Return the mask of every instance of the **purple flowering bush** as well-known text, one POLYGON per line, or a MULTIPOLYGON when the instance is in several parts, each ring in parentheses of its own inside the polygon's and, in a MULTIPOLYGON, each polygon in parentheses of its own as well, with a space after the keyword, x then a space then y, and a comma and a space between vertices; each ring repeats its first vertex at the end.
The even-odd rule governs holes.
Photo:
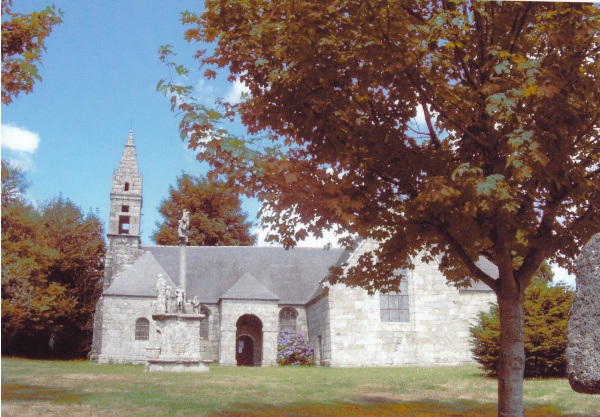
POLYGON ((291 329, 285 329, 280 331, 278 338, 277 357, 277 363, 282 366, 292 366, 296 365, 305 366, 310 366, 314 365, 314 348, 309 345, 302 334, 291 329))

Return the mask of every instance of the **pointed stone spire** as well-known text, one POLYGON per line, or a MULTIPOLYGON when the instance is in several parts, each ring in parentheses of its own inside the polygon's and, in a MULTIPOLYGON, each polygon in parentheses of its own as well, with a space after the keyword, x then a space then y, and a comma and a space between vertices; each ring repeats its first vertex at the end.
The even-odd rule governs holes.
MULTIPOLYGON (((139 185, 141 195, 141 177, 139 173, 136 151, 132 130, 130 130, 124 149, 119 166, 115 175, 123 178, 127 178, 131 180, 138 179, 133 177, 139 177, 140 181, 139 185)), ((119 185, 113 179, 113 192, 116 191, 115 186, 119 185)), ((130 180, 130 185, 135 185, 131 182, 130 180)))
POLYGON ((112 187, 110 196, 111 201, 109 231, 108 235, 126 235, 140 237, 140 228, 142 201, 142 177, 139 171, 135 145, 133 137, 133 131, 130 130, 125 145, 119 165, 113 176, 112 187))
POLYGON ((126 147, 129 146, 135 147, 135 146, 133 138, 133 130, 130 130, 128 136, 128 138, 126 142, 126 147))

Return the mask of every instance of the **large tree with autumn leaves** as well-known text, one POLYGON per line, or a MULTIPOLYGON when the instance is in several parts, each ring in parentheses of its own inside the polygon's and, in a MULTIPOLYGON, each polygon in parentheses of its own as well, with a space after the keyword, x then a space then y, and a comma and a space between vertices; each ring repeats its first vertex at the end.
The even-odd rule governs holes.
POLYGON ((222 181, 208 179, 202 176, 195 176, 184 172, 176 180, 176 187, 169 186, 169 196, 162 200, 158 209, 163 218, 163 222, 156 222, 156 229, 152 235, 153 242, 160 245, 178 245, 178 226, 183 210, 187 210, 189 214, 190 228, 188 238, 188 246, 252 246, 258 238, 249 231, 253 223, 247 219, 247 213, 242 210, 239 195, 232 190, 226 187, 222 181))
MULTIPOLYGON (((182 138, 214 167, 212 174, 227 176, 230 185, 263 200, 263 220, 271 229, 270 239, 290 247, 310 233, 319 235, 327 228, 382 242, 376 253, 365 254, 355 268, 334 274, 330 280, 373 290, 396 283, 389 280, 396 268, 411 268, 410 257, 440 258, 439 268, 453 285, 468 285, 470 277, 485 283, 497 294, 501 324, 498 415, 523 416, 522 392, 524 363, 523 316, 524 292, 544 258, 571 269, 581 246, 600 229, 600 145, 599 132, 600 106, 600 9, 592 4, 510 2, 343 0, 322 1, 207 0, 203 14, 183 13, 187 39, 209 46, 197 53, 205 77, 216 78, 219 67, 228 69, 231 81, 240 79, 251 92, 238 104, 221 102, 215 111, 194 100, 192 89, 167 80, 157 86, 181 113, 182 138), (229 134, 224 123, 238 114, 248 131, 248 138, 229 134), (475 262, 483 256, 499 267, 497 280, 480 269, 475 262), (414 120, 420 110, 423 114, 421 128, 414 120)), ((180 73, 187 71, 171 62, 171 48, 163 47, 161 58, 180 73)), ((342 244, 350 245, 350 238, 342 238, 342 244)))

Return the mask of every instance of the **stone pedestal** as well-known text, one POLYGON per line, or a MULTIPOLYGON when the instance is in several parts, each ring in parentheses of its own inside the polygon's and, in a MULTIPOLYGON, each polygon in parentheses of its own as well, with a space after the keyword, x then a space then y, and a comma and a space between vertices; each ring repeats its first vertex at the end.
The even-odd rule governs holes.
POLYGON ((204 315, 200 314, 164 313, 151 316, 155 320, 159 337, 159 345, 147 349, 146 371, 151 372, 159 371, 176 372, 208 372, 210 361, 203 361, 200 352, 200 322, 204 315))

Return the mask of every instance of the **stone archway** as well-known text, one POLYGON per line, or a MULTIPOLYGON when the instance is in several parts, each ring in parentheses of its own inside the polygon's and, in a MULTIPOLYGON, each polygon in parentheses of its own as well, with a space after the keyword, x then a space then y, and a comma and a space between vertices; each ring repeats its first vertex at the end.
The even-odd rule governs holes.
POLYGON ((236 324, 236 361, 238 366, 261 366, 262 362, 263 328, 262 321, 256 316, 251 314, 241 315, 236 324))

